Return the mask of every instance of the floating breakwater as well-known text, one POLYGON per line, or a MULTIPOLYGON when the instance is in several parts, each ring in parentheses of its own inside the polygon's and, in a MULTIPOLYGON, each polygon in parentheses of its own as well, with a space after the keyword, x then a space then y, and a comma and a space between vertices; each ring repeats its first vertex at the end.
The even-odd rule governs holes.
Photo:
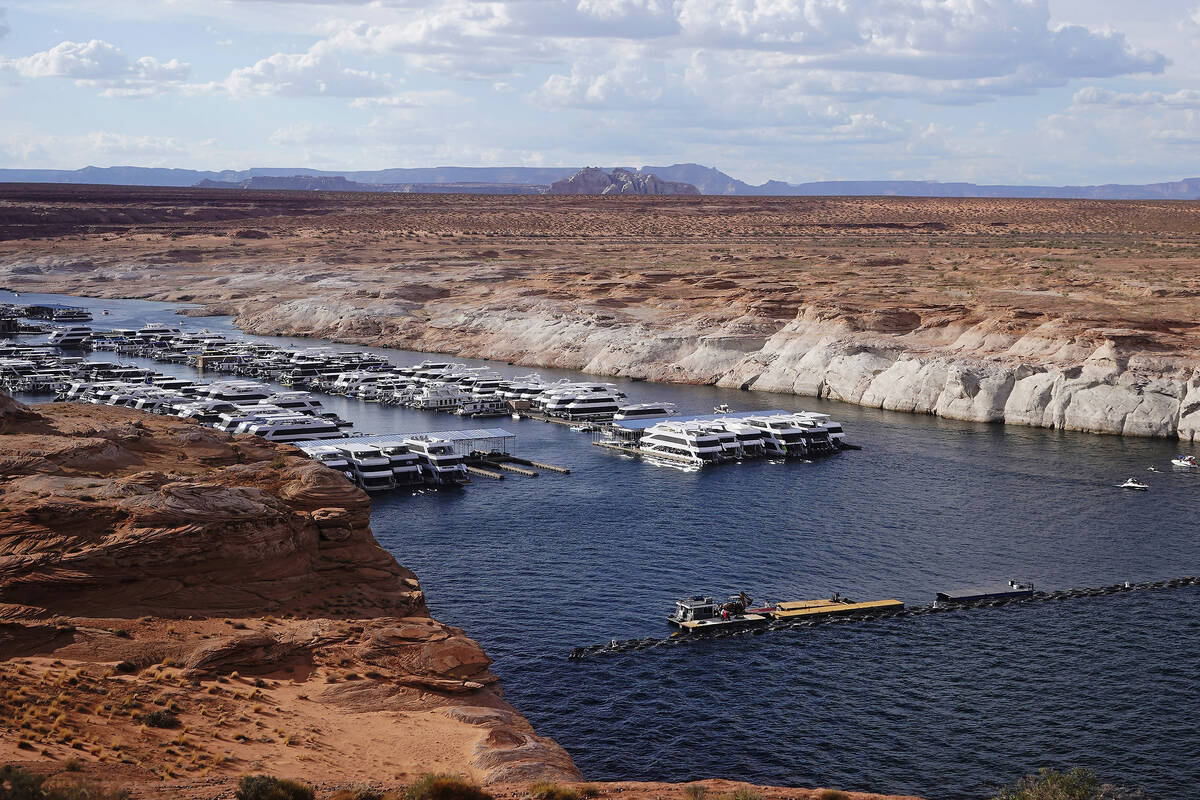
POLYGON ((613 640, 609 643, 574 648, 567 657, 571 660, 606 654, 674 645, 701 640, 763 634, 768 631, 789 630, 819 626, 895 619, 940 613, 1078 598, 1088 598, 1134 591, 1157 590, 1200 585, 1200 578, 1186 577, 1135 583, 1128 582, 1099 587, 1036 592, 1027 597, 1010 597, 944 604, 935 604, 877 612, 827 616, 822 618, 792 621, 785 619, 775 619, 761 626, 719 630, 684 634, 676 633, 666 637, 647 637, 623 640, 613 640))

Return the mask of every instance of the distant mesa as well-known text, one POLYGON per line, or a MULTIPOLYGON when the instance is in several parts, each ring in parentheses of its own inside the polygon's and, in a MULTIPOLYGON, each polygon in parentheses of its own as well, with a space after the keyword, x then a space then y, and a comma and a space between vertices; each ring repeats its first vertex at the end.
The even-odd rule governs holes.
POLYGON ((341 176, 317 176, 296 175, 292 176, 255 176, 239 181, 224 181, 205 179, 198 181, 195 185, 202 188, 269 190, 338 191, 379 191, 378 187, 368 186, 351 181, 341 176))
POLYGON ((555 195, 700 195, 698 188, 690 183, 663 180, 654 174, 617 167, 610 173, 598 167, 585 167, 569 178, 553 182, 545 193, 555 195))
POLYGON ((545 190, 544 185, 476 182, 408 183, 367 183, 350 180, 343 176, 335 175, 310 175, 299 174, 288 176, 259 175, 235 181, 206 179, 198 180, 194 185, 201 188, 260 190, 360 192, 476 194, 537 194, 545 190))
POLYGON ((886 180, 791 182, 772 180, 756 185, 739 180, 713 167, 684 163, 675 165, 607 168, 549 167, 438 167, 348 171, 328 171, 291 167, 212 171, 122 166, 81 168, 76 170, 0 169, 0 183, 64 183, 100 185, 198 187, 265 190, 471 194, 601 194, 612 184, 620 185, 607 193, 650 194, 694 194, 690 191, 660 192, 649 190, 654 183, 688 185, 704 195, 745 196, 893 196, 963 198, 1040 198, 1142 200, 1200 200, 1200 177, 1146 184, 1113 184, 1082 186, 991 185, 955 182, 886 180), (600 190, 578 190, 578 184, 593 186, 593 180, 600 190), (627 182, 615 176, 626 174, 636 177, 627 182), (570 192, 550 188, 568 185, 570 192), (634 190, 646 181, 647 191, 634 190))

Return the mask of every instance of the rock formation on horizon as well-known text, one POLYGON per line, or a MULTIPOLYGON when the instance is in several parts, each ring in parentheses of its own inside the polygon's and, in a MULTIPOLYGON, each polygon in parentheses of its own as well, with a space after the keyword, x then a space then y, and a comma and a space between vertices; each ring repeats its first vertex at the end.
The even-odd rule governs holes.
POLYGON ((550 185, 547 194, 558 195, 700 195, 699 190, 691 184, 663 180, 655 175, 616 167, 610 174, 597 167, 585 167, 570 178, 557 181, 550 185))

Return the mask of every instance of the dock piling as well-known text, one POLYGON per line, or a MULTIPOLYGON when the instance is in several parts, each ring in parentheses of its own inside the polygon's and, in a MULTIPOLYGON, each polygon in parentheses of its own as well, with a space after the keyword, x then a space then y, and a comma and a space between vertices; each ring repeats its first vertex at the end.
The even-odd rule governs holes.
POLYGON ((496 480, 503 480, 505 476, 501 474, 473 466, 466 466, 468 473, 481 477, 484 477, 496 480))
POLYGON ((486 462, 491 466, 528 477, 537 477, 539 473, 535 471, 501 462, 486 462))

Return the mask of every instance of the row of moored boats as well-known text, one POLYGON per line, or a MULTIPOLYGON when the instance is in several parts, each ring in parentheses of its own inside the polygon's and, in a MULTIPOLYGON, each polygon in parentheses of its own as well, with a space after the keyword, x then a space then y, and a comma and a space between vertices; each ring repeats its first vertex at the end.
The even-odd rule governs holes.
POLYGON ((843 426, 820 412, 805 412, 728 415, 680 421, 672 420, 662 421, 640 430, 626 431, 617 429, 606 433, 614 439, 623 438, 643 456, 698 466, 757 458, 806 458, 833 453, 846 446, 843 426))
POLYGON ((479 417, 528 412, 580 423, 592 423, 669 417, 675 412, 670 404, 629 403, 626 395, 610 383, 544 379, 537 374, 506 378, 488 368, 447 361, 428 360, 411 366, 397 366, 380 355, 325 347, 291 348, 233 338, 207 331, 187 332, 160 323, 139 328, 96 331, 84 324, 66 327, 52 332, 48 343, 58 348, 105 350, 167 363, 185 364, 201 370, 275 382, 291 389, 325 392, 366 401, 479 417))

